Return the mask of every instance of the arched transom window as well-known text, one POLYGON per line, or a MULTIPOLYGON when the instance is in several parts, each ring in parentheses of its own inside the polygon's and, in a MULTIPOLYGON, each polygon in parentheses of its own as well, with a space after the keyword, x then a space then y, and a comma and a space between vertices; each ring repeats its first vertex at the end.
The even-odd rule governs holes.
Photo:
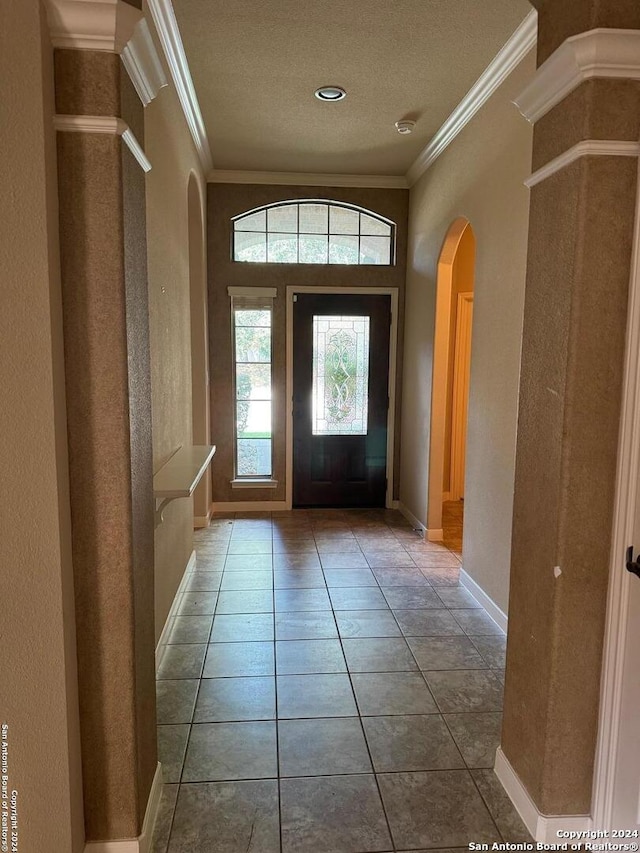
POLYGON ((233 260, 241 262, 307 264, 392 265, 394 261, 394 223, 370 211, 353 206, 335 202, 315 200, 285 202, 250 211, 233 219, 233 260))

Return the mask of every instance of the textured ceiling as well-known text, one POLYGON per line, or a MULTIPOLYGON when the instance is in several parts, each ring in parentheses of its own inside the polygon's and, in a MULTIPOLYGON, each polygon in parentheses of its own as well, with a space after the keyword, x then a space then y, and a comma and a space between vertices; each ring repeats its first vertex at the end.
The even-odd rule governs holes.
POLYGON ((402 175, 531 9, 527 0, 292 0, 172 0, 205 123, 216 169, 391 175, 402 175), (332 84, 345 87, 349 96, 340 103, 322 103, 312 96, 317 87, 332 84), (393 123, 403 117, 417 118, 417 126, 411 136, 399 136, 393 123))

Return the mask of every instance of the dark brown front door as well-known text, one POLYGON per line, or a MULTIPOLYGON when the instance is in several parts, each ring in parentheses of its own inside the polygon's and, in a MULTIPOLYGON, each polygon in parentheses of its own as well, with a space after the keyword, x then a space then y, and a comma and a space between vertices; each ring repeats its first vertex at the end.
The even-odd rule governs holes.
POLYGON ((294 466, 293 502, 296 507, 385 507, 390 323, 391 319, 391 300, 389 296, 298 293, 294 303, 293 368, 293 460, 294 466))

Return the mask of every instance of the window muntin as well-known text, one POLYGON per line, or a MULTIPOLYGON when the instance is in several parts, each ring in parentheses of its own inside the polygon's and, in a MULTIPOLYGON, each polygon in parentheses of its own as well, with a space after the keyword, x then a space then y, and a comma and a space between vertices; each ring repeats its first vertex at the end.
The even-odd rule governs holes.
POLYGON ((370 322, 369 316, 321 316, 313 316, 312 435, 366 435, 368 428, 369 340, 370 322))
POLYGON ((272 471, 272 305, 270 300, 237 297, 232 299, 235 406, 235 466, 237 478, 271 478, 272 471))
POLYGON ((247 213, 232 220, 233 228, 233 243, 232 256, 234 261, 258 263, 376 265, 391 265, 394 261, 394 248, 395 228, 393 223, 371 212, 356 207, 335 203, 311 200, 302 202, 285 202, 247 213))

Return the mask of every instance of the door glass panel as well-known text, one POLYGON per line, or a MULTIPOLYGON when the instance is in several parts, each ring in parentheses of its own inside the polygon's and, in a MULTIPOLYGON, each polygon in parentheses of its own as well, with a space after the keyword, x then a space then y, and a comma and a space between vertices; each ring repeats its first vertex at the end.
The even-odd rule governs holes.
POLYGON ((366 435, 368 415, 369 349, 369 316, 313 316, 313 376, 312 399, 312 431, 314 435, 366 435))
POLYGON ((248 439, 238 438, 237 445, 237 475, 241 477, 256 477, 271 476, 271 439, 248 439))

